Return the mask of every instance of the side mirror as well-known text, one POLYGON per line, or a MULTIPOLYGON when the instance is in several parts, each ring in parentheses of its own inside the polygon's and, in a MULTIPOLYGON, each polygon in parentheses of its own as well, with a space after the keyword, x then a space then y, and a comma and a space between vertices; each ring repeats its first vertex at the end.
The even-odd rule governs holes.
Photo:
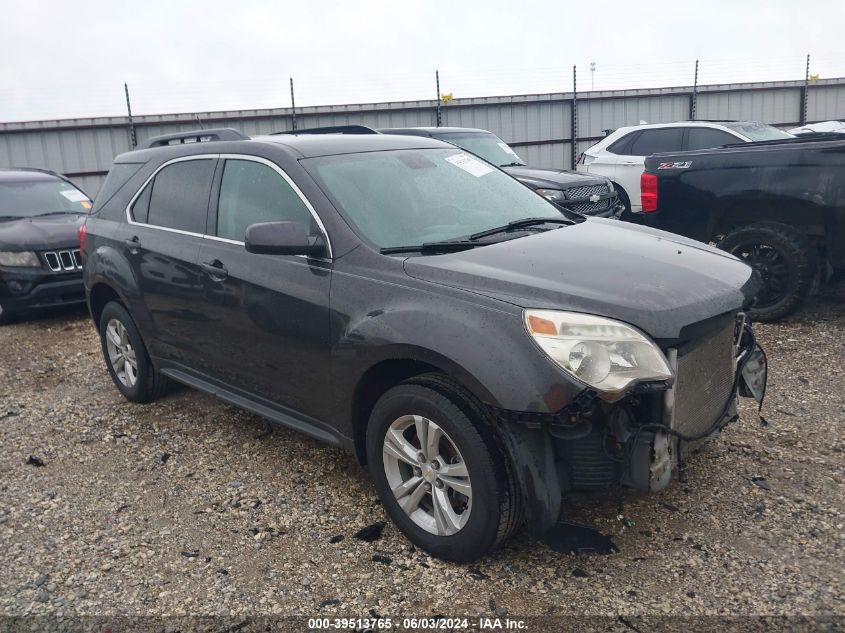
POLYGON ((283 255, 301 255, 318 258, 327 256, 327 249, 325 241, 322 235, 314 236, 309 235, 307 227, 299 222, 284 221, 284 222, 261 223, 251 225, 246 229, 245 247, 248 252, 258 254, 283 255))

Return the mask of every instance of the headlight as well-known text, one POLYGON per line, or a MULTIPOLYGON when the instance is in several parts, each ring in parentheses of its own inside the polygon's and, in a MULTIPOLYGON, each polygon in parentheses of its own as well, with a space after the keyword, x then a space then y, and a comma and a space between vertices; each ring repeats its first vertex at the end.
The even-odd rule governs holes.
POLYGON ((562 190, 546 189, 537 189, 536 192, 543 197, 550 201, 555 202, 560 202, 565 200, 565 196, 562 190))
POLYGON ((673 379, 673 373, 662 351, 642 332, 624 323, 607 318, 586 314, 547 310, 524 310, 524 317, 527 330, 543 351, 558 365, 575 378, 598 391, 603 399, 613 401, 622 397, 629 386, 636 382, 673 379))
POLYGON ((0 265, 12 267, 40 267, 41 264, 37 256, 34 252, 20 251, 22 252, 0 251, 0 265))

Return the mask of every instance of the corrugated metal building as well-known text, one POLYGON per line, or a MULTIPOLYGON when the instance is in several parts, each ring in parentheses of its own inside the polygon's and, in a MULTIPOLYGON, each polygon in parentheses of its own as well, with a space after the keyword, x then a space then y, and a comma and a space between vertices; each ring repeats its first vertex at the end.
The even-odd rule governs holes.
MULTIPOLYGON (((532 166, 563 169, 571 168, 573 154, 584 150, 603 136, 603 130, 640 123, 670 122, 690 118, 694 99, 696 119, 731 119, 754 120, 790 127, 809 122, 845 118, 845 78, 819 80, 806 87, 803 81, 715 85, 698 87, 695 98, 691 87, 578 93, 573 121, 573 93, 558 93, 457 99, 441 105, 441 125, 489 129, 514 146, 526 162, 532 166), (575 153, 572 146, 573 127, 577 131, 575 153)), ((114 156, 131 148, 128 117, 104 117, 0 124, 0 166, 23 166, 47 168, 68 175, 91 195, 96 195, 114 156)), ((354 124, 378 127, 432 126, 436 124, 436 104, 435 100, 307 107, 296 109, 297 128, 354 124)), ((200 121, 204 127, 234 127, 252 136, 293 129, 293 112, 289 107, 269 110, 248 110, 191 114, 136 116, 133 120, 138 143, 152 136, 195 129, 200 121)))

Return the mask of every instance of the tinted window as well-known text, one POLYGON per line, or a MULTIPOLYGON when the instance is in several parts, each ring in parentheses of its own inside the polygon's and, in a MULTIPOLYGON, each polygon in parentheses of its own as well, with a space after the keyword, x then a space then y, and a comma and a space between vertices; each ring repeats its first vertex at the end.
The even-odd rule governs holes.
POLYGON ((639 137, 639 132, 632 132, 611 144, 607 149, 608 152, 618 155, 632 155, 630 149, 632 143, 639 137))
POLYGON ((633 143, 630 150, 630 155, 639 156, 648 156, 655 153, 679 151, 682 147, 683 128, 679 127, 672 128, 662 128, 642 130, 639 136, 633 143))
POLYGON ((197 233, 205 233, 208 201, 215 162, 215 160, 202 159, 178 162, 164 167, 156 176, 152 184, 152 190, 149 207, 148 224, 197 233))
POLYGON ((146 186, 141 194, 132 205, 131 210, 132 217, 136 222, 147 223, 149 211, 149 205, 152 188, 152 182, 146 186))
POLYGON ((687 144, 689 150, 703 149, 717 147, 727 144, 743 142, 739 138, 721 130, 706 128, 688 128, 688 139, 687 144))
POLYGON ((311 227, 313 218, 302 200, 285 179, 269 166, 252 161, 236 160, 227 160, 222 178, 218 208, 217 236, 238 241, 244 241, 247 227, 255 223, 286 221, 296 221, 311 227))

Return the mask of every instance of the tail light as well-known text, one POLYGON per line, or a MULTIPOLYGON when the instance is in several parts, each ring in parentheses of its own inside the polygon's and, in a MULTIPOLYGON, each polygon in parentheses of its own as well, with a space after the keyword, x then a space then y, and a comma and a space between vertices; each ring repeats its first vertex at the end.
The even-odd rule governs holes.
POLYGON ((87 235, 86 225, 83 223, 78 230, 78 237, 80 252, 82 254, 84 254, 87 235))
POLYGON ((641 203, 643 212, 648 213, 657 211, 658 199, 658 179, 656 175, 644 172, 641 176, 641 203))

